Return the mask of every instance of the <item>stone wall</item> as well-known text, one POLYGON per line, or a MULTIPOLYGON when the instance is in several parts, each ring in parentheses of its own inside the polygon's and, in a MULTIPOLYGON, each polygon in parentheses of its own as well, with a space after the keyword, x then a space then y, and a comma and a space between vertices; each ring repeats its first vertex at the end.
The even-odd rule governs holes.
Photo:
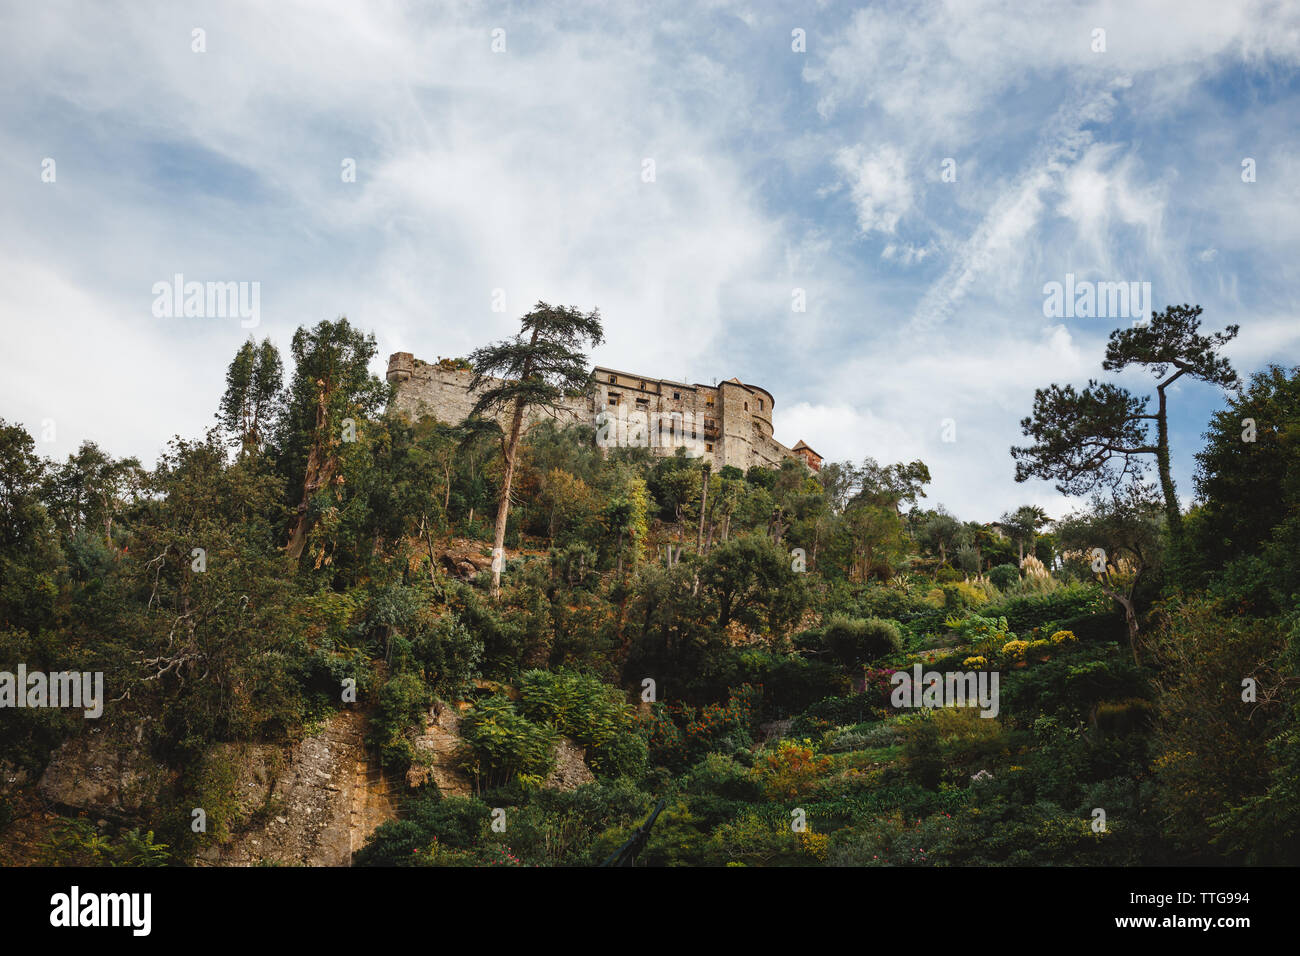
MULTIPOLYGON (((449 424, 458 423, 468 417, 483 389, 471 391, 469 387, 473 376, 468 370, 446 368, 415 359, 408 353, 395 353, 390 359, 388 380, 397 383, 396 408, 414 419, 429 415, 449 424)), ((559 424, 574 422, 589 423, 591 416, 589 398, 581 398, 569 402, 564 409, 559 424)))
MULTIPOLYGON (((680 444, 685 446, 690 457, 706 457, 716 470, 727 464, 745 470, 754 465, 776 467, 793 452, 772 435, 773 396, 765 390, 733 379, 711 386, 646 377, 597 366, 593 372, 593 385, 587 396, 566 401, 556 419, 559 425, 578 423, 598 428, 598 440, 614 445, 647 444, 656 455, 672 456, 680 444)), ((427 415, 448 423, 458 423, 468 416, 481 392, 469 390, 472 372, 424 362, 400 351, 391 355, 387 379, 397 385, 395 407, 415 419, 427 415)), ((532 415, 532 422, 550 416, 544 412, 532 415)))

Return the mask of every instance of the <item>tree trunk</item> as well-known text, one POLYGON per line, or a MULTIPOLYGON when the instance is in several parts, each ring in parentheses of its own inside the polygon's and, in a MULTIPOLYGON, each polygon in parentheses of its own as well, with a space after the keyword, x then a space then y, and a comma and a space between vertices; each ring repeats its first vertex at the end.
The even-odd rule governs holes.
POLYGON ((522 427, 524 408, 522 402, 517 401, 512 419, 510 436, 505 454, 505 470, 495 525, 492 570, 492 591, 494 599, 499 599, 501 573, 504 562, 504 539, 507 525, 511 488, 522 427))
POLYGON ((298 515, 287 548, 290 559, 296 566, 304 549, 309 526, 309 504, 311 496, 330 481, 337 466, 337 459, 324 451, 325 438, 323 434, 327 418, 327 392, 323 387, 318 395, 315 435, 304 473, 303 497, 298 510, 298 515))
POLYGON ((1141 666, 1138 651, 1139 628, 1133 604, 1131 599, 1108 587, 1103 587, 1102 590, 1104 594, 1119 603, 1125 612, 1125 621, 1128 633, 1132 653, 1135 665, 1141 666))
POLYGON ((1182 374, 1181 370, 1157 386, 1158 396, 1158 406, 1157 423, 1158 429, 1157 460, 1159 476, 1164 499, 1167 519, 1171 536, 1176 545, 1182 539, 1182 516, 1171 471, 1171 463, 1169 446, 1165 388, 1182 374))
POLYGON ((697 536, 697 553, 702 553, 704 528, 707 500, 707 496, 710 474, 710 467, 704 466, 703 471, 702 500, 701 498, 699 528, 697 536))
MULTIPOLYGON (((500 577, 504 562, 504 540, 509 510, 510 494, 525 410, 523 402, 516 398, 509 438, 505 453, 505 471, 495 527, 492 570, 493 574, 492 592, 494 600, 500 598, 500 577)), ((521 372, 521 381, 526 381, 531 375, 531 358, 528 358, 521 372)), ((535 347, 540 329, 534 327, 529 345, 535 347)))

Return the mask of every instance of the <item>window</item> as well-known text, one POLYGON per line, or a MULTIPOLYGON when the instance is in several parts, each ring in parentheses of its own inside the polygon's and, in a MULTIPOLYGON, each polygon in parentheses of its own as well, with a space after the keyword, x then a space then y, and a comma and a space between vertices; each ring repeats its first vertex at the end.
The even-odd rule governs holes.
POLYGON ((714 407, 714 399, 710 396, 706 401, 706 407, 714 407))
POLYGON ((639 406, 644 406, 648 407, 649 403, 649 399, 640 397, 636 399, 636 404, 639 406))
POLYGON ((681 396, 680 392, 674 390, 673 395, 673 400, 680 400, 681 396))
POLYGON ((617 376, 612 374, 608 376, 609 383, 617 384, 617 376))
POLYGON ((610 393, 609 396, 609 401, 608 399, 610 405, 617 405, 621 399, 621 394, 617 393, 610 393))
POLYGON ((744 405, 744 410, 748 410, 748 402, 745 402, 744 405))
POLYGON ((617 405, 619 400, 615 397, 610 397, 608 401, 608 405, 617 405))
POLYGON ((763 400, 758 400, 758 406, 760 411, 762 411, 764 407, 764 405, 763 400))
POLYGON ((646 388, 646 383, 644 380, 640 381, 640 389, 645 390, 646 388))
POLYGON ((706 451, 712 453, 714 448, 712 443, 706 443, 706 451))

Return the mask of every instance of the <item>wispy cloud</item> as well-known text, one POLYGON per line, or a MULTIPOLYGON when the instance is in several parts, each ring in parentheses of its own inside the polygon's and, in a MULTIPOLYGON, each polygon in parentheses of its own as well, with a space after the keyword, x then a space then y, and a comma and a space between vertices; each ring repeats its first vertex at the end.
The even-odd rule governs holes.
MULTIPOLYGON (((1060 501, 1046 484, 1014 486, 1007 451, 1036 386, 1097 375, 1106 323, 1045 321, 1040 289, 1065 274, 1152 281, 1157 301, 1202 302, 1209 324, 1243 324, 1230 353, 1243 370, 1295 356, 1296 264, 1300 250, 1300 138, 1292 122, 1300 93, 1300 11, 1292 3, 1078 2, 1041 9, 1005 0, 785 8, 745 3, 614 5, 243 3, 196 9, 162 3, 90 5, 54 0, 0 11, 0 328, 11 344, 0 358, 0 415, 38 430, 46 418, 60 424, 45 453, 64 455, 85 437, 150 460, 171 434, 195 434, 210 424, 229 357, 248 332, 235 321, 153 318, 150 287, 178 272, 202 280, 261 281, 263 324, 253 331, 285 345, 295 326, 343 314, 376 333, 381 354, 459 355, 510 330, 536 298, 602 308, 609 338, 598 361, 701 382, 738 375, 775 393, 777 436, 837 458, 926 458, 935 477, 930 499, 984 519, 1023 501, 1060 501), (955 418, 957 441, 941 441, 942 419, 955 418), (42 182, 42 160, 56 161, 57 181, 42 182), (791 45, 793 28, 805 30, 806 53, 791 45), (194 52, 193 30, 203 28, 207 52, 194 52)), ((1175 414, 1175 460, 1185 489, 1206 403, 1175 414)))

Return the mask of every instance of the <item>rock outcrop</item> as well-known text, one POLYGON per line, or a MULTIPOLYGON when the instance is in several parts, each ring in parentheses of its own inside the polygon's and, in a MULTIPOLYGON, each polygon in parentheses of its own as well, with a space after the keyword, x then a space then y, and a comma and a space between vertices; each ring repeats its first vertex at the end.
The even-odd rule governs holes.
POLYGON ((55 751, 37 784, 37 791, 41 798, 57 807, 118 820, 130 820, 148 813, 174 779, 174 774, 164 765, 152 759, 143 745, 145 725, 132 727, 89 723, 83 732, 65 742, 55 751))
MULTIPOLYGON (((407 786, 413 788, 433 784, 444 797, 471 796, 474 792, 473 780, 458 765, 458 755, 462 742, 460 731, 461 711, 470 707, 468 703, 462 702, 455 707, 443 704, 436 705, 426 718, 425 731, 412 742, 416 757, 407 773, 407 786)), ((560 737, 555 747, 555 765, 541 786, 550 789, 571 790, 596 780, 585 761, 583 748, 567 737, 560 737)))
POLYGON ((473 791, 472 780, 456 766, 456 755, 462 741, 459 733, 460 715, 456 707, 440 704, 432 709, 426 719, 424 732, 413 741, 415 757, 405 779, 411 789, 432 783, 444 797, 469 796, 473 791))
POLYGON ((449 575, 464 580, 471 580, 477 573, 491 569, 492 558, 470 548, 461 548, 449 548, 440 553, 437 557, 439 564, 449 575))
POLYGON ((555 753, 555 765, 543 783, 544 788, 566 791, 573 790, 582 785, 595 782, 595 777, 585 762, 585 750, 569 738, 561 737, 556 744, 555 753))
POLYGON ((363 714, 345 711, 332 716, 320 732, 290 747, 270 745, 232 745, 226 756, 237 770, 235 791, 241 813, 251 813, 257 822, 223 846, 213 846, 201 852, 196 862, 217 865, 255 865, 263 863, 315 866, 346 866, 378 825, 397 816, 384 774, 370 762, 365 746, 363 714))

